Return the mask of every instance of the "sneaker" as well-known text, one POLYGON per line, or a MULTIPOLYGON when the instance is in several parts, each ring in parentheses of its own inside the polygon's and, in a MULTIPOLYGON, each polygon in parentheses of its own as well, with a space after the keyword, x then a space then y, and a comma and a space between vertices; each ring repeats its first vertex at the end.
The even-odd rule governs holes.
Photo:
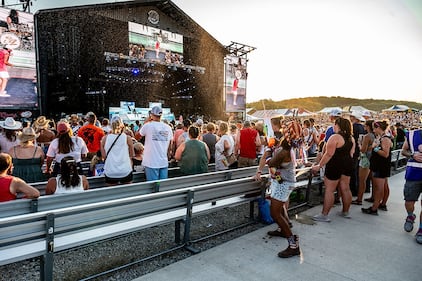
POLYGON ((367 207, 369 208, 361 208, 362 212, 366 214, 374 215, 378 215, 378 214, 377 210, 372 210, 372 207, 367 207))
POLYGON ((328 218, 328 215, 319 214, 314 216, 311 218, 315 221, 324 222, 328 222, 332 221, 328 218))
POLYGON ((388 211, 387 206, 385 205, 379 205, 378 209, 384 211, 388 211))
POLYGON ((415 237, 416 241, 418 244, 422 244, 422 228, 420 228, 416 234, 415 237))
POLYGON ((0 97, 9 97, 12 95, 6 94, 6 90, 4 93, 0 94, 0 97))
POLYGON ((345 212, 341 211, 337 213, 337 215, 342 217, 345 218, 350 219, 351 217, 349 213, 350 212, 345 212))
POLYGON ((282 232, 278 229, 273 231, 269 231, 266 233, 270 236, 275 236, 287 238, 287 236, 282 232))
POLYGON ((404 230, 407 232, 411 232, 413 229, 413 225, 415 221, 416 217, 416 215, 414 214, 407 216, 404 226, 404 230))

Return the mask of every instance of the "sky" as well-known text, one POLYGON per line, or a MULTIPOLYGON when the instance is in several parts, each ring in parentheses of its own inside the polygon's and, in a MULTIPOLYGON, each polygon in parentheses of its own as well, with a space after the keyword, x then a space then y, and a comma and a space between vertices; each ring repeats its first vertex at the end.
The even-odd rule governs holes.
MULTIPOLYGON (((316 96, 338 96, 362 99, 368 98, 400 100, 422 102, 422 1, 418 0, 229 0, 173 0, 174 3, 222 44, 227 45, 233 41, 257 48, 248 55, 247 103, 263 99, 278 100, 316 96)), ((35 0, 30 12, 40 9, 85 4, 115 2, 120 1, 62 0, 58 1, 44 0, 35 0)))

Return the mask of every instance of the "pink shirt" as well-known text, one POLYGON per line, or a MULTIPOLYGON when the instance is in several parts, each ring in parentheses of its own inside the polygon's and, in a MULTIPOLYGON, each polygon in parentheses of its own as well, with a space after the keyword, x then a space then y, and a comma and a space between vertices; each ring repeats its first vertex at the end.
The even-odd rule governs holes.
POLYGON ((5 58, 5 57, 10 54, 9 53, 8 51, 4 49, 0 49, 0 71, 7 71, 7 67, 5 63, 6 63, 5 58))

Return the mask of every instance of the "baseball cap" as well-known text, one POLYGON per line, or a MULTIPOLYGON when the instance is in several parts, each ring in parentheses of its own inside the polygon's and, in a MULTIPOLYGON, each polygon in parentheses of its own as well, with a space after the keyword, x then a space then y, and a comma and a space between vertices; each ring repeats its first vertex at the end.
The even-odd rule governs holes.
POLYGON ((157 116, 161 116, 162 115, 162 111, 161 107, 157 106, 155 106, 151 109, 150 114, 157 116))
POLYGON ((96 116, 94 112, 91 111, 87 113, 85 117, 87 119, 91 119, 92 120, 96 119, 96 116))
POLYGON ((332 109, 330 113, 330 116, 336 116, 340 117, 342 115, 342 111, 338 109, 332 109))
POLYGON ((202 126, 204 124, 203 120, 199 118, 199 119, 196 120, 196 123, 200 126, 202 126))
POLYGON ((365 117, 371 117, 371 113, 367 110, 366 110, 362 112, 362 116, 365 117))
POLYGON ((351 116, 352 116, 361 121, 364 122, 365 120, 363 117, 361 112, 357 111, 352 111, 350 115, 351 116))
POLYGON ((57 127, 57 131, 59 134, 63 134, 69 132, 70 128, 70 127, 69 123, 65 122, 58 122, 57 127))

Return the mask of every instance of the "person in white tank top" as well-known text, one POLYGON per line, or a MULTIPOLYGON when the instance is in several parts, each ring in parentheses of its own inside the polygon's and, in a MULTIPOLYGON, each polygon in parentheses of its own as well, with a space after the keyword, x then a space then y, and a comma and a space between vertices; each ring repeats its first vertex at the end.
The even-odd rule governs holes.
POLYGON ((79 175, 77 166, 76 162, 74 158, 68 156, 62 159, 61 164, 61 173, 56 176, 49 179, 46 188, 46 195, 57 194, 65 194, 79 192, 89 189, 89 184, 87 178, 83 175, 79 175))

